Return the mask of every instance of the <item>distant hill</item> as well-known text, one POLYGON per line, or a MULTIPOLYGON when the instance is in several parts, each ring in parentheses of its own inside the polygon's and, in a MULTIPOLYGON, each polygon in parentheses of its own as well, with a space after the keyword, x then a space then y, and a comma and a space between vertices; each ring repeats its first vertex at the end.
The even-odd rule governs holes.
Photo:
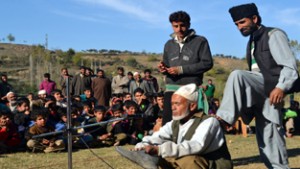
MULTIPOLYGON (((90 67, 94 70, 98 68, 105 70, 107 76, 110 77, 116 75, 116 68, 119 66, 124 66, 126 73, 129 71, 135 72, 134 71, 142 72, 147 68, 152 70, 154 76, 158 78, 160 85, 164 88, 163 76, 157 71, 157 64, 162 58, 161 54, 132 53, 128 51, 124 52, 114 52, 110 53, 106 51, 104 53, 88 52, 77 52, 72 56, 68 62, 65 62, 68 52, 59 50, 55 51, 47 51, 42 47, 38 48, 34 46, 4 43, 0 43, 0 73, 6 73, 10 81, 16 89, 18 93, 23 94, 30 92, 36 92, 41 81, 43 80, 43 73, 50 72, 52 79, 59 84, 60 70, 63 67, 68 67, 70 74, 74 74, 78 73, 79 64, 90 67), (32 67, 30 67, 30 55, 32 60, 32 67)), ((214 61, 214 67, 204 75, 204 84, 206 84, 208 79, 212 79, 216 86, 216 97, 221 98, 227 77, 232 70, 239 69, 243 70, 248 68, 247 67, 246 61, 241 59, 221 57, 213 57, 214 61)))

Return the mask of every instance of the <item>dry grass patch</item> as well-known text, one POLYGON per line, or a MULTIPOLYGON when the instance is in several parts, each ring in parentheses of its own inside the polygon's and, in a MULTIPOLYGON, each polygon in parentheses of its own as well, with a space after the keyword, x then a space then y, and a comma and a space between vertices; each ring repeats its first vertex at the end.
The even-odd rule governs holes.
MULTIPOLYGON (((38 169, 45 168, 50 169, 54 168, 67 169, 68 167, 67 152, 55 153, 47 154, 41 153, 21 152, 23 153, 5 154, 0 155, 0 169, 38 169)), ((108 148, 102 148, 92 149, 97 155, 101 157, 105 162, 104 162, 99 159, 88 150, 86 149, 73 152, 72 156, 73 160, 73 168, 76 169, 97 168, 106 169, 111 168, 105 163, 106 161, 109 165, 116 169, 140 169, 142 168, 122 157, 115 151, 113 147, 108 148)), ((256 142, 255 136, 251 134, 248 138, 244 138, 239 135, 226 135, 227 139, 228 147, 231 153, 235 169, 265 169, 265 166, 260 162, 256 142)), ((287 143, 290 165, 292 169, 300 168, 300 136, 295 136, 295 137, 287 139, 287 143)), ((129 148, 133 146, 131 146, 125 146, 129 148)))

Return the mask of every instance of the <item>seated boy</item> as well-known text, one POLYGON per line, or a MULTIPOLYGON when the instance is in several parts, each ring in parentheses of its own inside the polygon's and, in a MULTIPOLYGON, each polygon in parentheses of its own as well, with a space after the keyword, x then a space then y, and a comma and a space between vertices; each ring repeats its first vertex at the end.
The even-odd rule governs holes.
POLYGON ((297 118, 298 115, 297 112, 299 109, 299 102, 297 101, 291 101, 290 107, 285 111, 284 116, 284 123, 286 132, 286 136, 290 138, 291 137, 293 137, 295 130, 295 123, 294 119, 297 118))
POLYGON ((142 139, 145 134, 145 132, 143 128, 143 118, 141 113, 139 113, 139 111, 137 103, 133 101, 126 101, 126 102, 124 105, 126 108, 125 116, 127 116, 129 123, 128 129, 127 131, 128 139, 129 144, 132 144, 133 145, 142 140, 142 139))
POLYGON ((84 94, 80 95, 81 102, 90 101, 88 102, 92 103, 92 108, 94 108, 98 102, 96 98, 94 97, 93 97, 92 93, 92 89, 90 88, 85 88, 84 90, 84 94))
MULTIPOLYGON (((73 132, 72 141, 73 139, 73 146, 79 148, 84 147, 83 143, 82 141, 86 142, 87 143, 93 140, 93 137, 89 134, 84 133, 84 129, 83 128, 79 128, 73 132), (82 138, 83 140, 81 140, 82 138)), ((58 116, 59 116, 61 120, 55 125, 55 131, 65 131, 67 128, 67 109, 65 108, 59 108, 58 111, 58 116)), ((72 122, 71 122, 73 127, 77 127, 81 125, 80 121, 78 119, 78 115, 77 110, 75 107, 71 107, 71 110, 70 110, 72 122)), ((67 138, 65 135, 61 135, 63 136, 59 137, 63 139, 65 144, 67 144, 67 138)))
POLYGON ((162 126, 163 106, 164 108, 164 93, 162 92, 160 92, 155 95, 155 100, 156 104, 153 107, 153 115, 154 115, 153 117, 155 122, 154 123, 153 130, 152 128, 152 133, 158 131, 162 126))
MULTIPOLYGON (((119 120, 115 121, 108 123, 107 128, 107 130, 109 134, 113 139, 113 145, 116 146, 121 145, 119 144, 124 144, 127 138, 126 132, 127 132, 129 125, 129 121, 127 120, 119 120)), ((111 107, 112 114, 113 112, 113 118, 112 116, 111 120, 119 118, 121 118, 123 114, 123 109, 122 104, 116 104, 111 107)))
MULTIPOLYGON (((102 145, 107 143, 105 142, 109 136, 106 130, 106 124, 99 124, 99 125, 91 127, 85 128, 85 131, 93 136, 94 141, 94 145, 97 146, 104 146, 102 145)), ((99 123, 104 121, 104 115, 106 111, 106 108, 103 106, 96 106, 94 110, 94 117, 88 120, 87 123, 88 125, 91 124, 99 123)))
POLYGON ((62 94, 62 91, 58 89, 54 89, 51 93, 51 95, 55 98, 56 104, 57 106, 62 107, 67 107, 67 101, 62 94))
POLYGON ((83 117, 88 120, 89 119, 94 117, 93 108, 91 102, 87 101, 85 101, 81 104, 83 104, 83 110, 81 114, 81 117, 83 117))
POLYGON ((25 131, 29 128, 30 122, 30 103, 28 99, 24 97, 18 99, 16 105, 17 103, 15 110, 13 111, 14 117, 14 122, 17 126, 18 130, 19 133, 21 138, 24 138, 25 131))
POLYGON ((57 137, 53 135, 42 137, 33 138, 33 136, 35 136, 46 133, 53 132, 54 130, 53 126, 46 125, 47 119, 47 117, 49 113, 47 109, 43 108, 36 108, 32 110, 31 118, 34 120, 35 124, 31 127, 30 127, 25 136, 28 141, 27 142, 27 146, 28 148, 34 150, 32 151, 38 150, 42 150, 46 153, 48 153, 63 150, 66 148, 62 139, 57 139, 57 137))
POLYGON ((18 133, 17 128, 12 122, 11 119, 11 113, 4 111, 0 110, 0 154, 3 153, 7 153, 5 152, 10 151, 19 146, 21 142, 21 140, 18 133))

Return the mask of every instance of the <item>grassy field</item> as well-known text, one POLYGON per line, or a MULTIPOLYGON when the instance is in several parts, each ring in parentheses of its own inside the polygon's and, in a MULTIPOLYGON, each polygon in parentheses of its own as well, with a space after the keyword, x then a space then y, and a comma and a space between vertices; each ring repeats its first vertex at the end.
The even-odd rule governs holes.
MULTIPOLYGON (((56 168, 67 169, 68 165, 67 152, 55 153, 48 154, 40 153, 22 152, 24 153, 6 154, 0 154, 0 169, 34 169, 43 168, 52 169, 56 168)), ((73 152, 72 156, 73 166, 74 169, 97 168, 106 169, 112 168, 119 169, 140 169, 142 168, 122 157, 115 151, 113 147, 108 148, 102 148, 92 149, 98 156, 102 158, 105 162, 91 153, 88 149, 84 149, 73 152), (109 165, 105 164, 108 163, 109 165)), ((256 144, 256 140, 254 135, 244 138, 240 135, 226 135, 227 139, 228 147, 232 156, 233 161, 235 169, 264 169, 265 167, 259 160, 258 150, 256 144)), ((287 144, 289 157, 290 167, 293 169, 300 168, 300 136, 295 136, 295 137, 287 139, 287 144)), ((129 148, 133 146, 131 146, 125 146, 129 148)))

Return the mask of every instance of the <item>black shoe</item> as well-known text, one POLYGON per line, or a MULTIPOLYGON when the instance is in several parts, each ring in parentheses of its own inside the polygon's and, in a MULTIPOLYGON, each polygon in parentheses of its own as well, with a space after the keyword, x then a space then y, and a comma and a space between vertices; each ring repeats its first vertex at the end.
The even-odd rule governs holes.
POLYGON ((120 153, 123 156, 132 161, 136 163, 142 167, 146 169, 157 169, 158 159, 158 157, 156 156, 152 156, 148 154, 146 154, 144 150, 138 151, 132 151, 126 150, 119 146, 117 146, 116 149, 116 151, 120 153))

